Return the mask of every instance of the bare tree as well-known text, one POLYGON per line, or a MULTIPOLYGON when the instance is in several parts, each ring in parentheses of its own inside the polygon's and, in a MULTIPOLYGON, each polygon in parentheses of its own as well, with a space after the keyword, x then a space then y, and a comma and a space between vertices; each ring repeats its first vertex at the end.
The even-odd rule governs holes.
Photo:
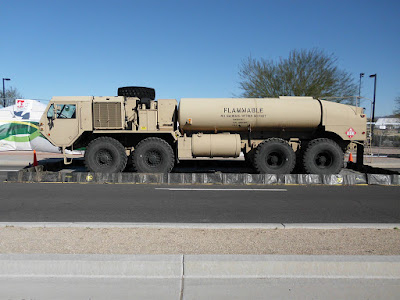
MULTIPOLYGON (((20 93, 16 88, 11 87, 7 89, 6 88, 5 95, 5 106, 9 106, 14 104, 15 100, 15 99, 19 99, 23 97, 20 93)), ((3 106, 4 104, 4 98, 3 93, 4 92, 0 91, 0 96, 1 106, 3 106)))
POLYGON ((357 92, 357 87, 354 83, 350 74, 343 70, 337 68, 337 58, 332 54, 327 54, 323 51, 318 49, 312 49, 310 50, 292 50, 287 58, 282 58, 278 61, 268 60, 262 58, 258 60, 250 57, 243 61, 239 73, 241 79, 240 85, 243 90, 242 97, 255 97, 302 96, 312 96, 316 98, 331 97, 340 97, 336 102, 341 102, 345 100, 344 96, 354 96, 357 92))
POLYGON ((395 103, 395 108, 393 112, 396 117, 400 117, 400 96, 397 96, 394 101, 395 103))

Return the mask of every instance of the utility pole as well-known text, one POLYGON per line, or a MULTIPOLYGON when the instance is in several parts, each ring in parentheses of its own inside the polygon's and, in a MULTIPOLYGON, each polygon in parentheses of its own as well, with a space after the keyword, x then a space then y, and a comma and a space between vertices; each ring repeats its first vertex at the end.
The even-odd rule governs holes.
POLYGON ((359 93, 358 98, 356 101, 356 105, 357 107, 360 106, 361 90, 361 85, 362 77, 364 77, 365 73, 360 73, 359 89, 359 93))
POLYGON ((377 74, 376 73, 369 76, 369 77, 372 78, 374 78, 374 90, 373 103, 372 120, 370 121, 374 122, 375 116, 375 108, 376 92, 376 88, 377 78, 377 74))
POLYGON ((3 82, 3 107, 6 107, 6 102, 5 87, 5 81, 10 81, 10 78, 2 78, 3 82))

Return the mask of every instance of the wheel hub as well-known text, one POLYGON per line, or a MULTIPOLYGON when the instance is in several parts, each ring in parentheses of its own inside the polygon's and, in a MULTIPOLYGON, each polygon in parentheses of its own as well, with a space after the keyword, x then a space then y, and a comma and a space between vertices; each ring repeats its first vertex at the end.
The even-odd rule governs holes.
POLYGON ((101 165, 110 165, 111 161, 112 163, 113 158, 110 152, 106 151, 107 150, 102 150, 101 152, 100 150, 97 156, 97 162, 101 165))
POLYGON ((273 168, 277 168, 281 166, 284 162, 284 155, 281 153, 276 152, 272 152, 267 155, 266 160, 267 165, 273 168))
POLYGON ((160 164, 162 159, 160 153, 156 151, 149 151, 147 155, 147 157, 146 161, 149 166, 156 166, 160 164))
POLYGON ((332 155, 331 155, 328 153, 321 153, 317 155, 316 160, 316 165, 321 168, 325 168, 331 166, 331 165, 333 161, 332 155))

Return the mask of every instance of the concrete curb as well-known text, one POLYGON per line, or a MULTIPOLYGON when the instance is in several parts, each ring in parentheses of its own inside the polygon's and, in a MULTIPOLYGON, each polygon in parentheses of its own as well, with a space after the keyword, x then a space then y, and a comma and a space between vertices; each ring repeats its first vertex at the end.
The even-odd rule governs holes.
POLYGON ((0 222, 0 228, 12 227, 29 228, 111 228, 143 228, 158 229, 162 228, 175 229, 253 229, 263 229, 267 230, 276 229, 317 229, 321 230, 340 229, 400 229, 400 223, 341 223, 343 224, 337 223, 248 223, 244 224, 240 223, 226 223, 222 224, 198 223, 112 223, 90 222, 0 222))
POLYGON ((8 276, 52 277, 65 277, 76 276, 80 277, 159 278, 209 278, 276 278, 287 277, 292 278, 296 277, 333 278, 387 278, 400 279, 400 256, 357 256, 269 255, 108 255, 52 254, 0 254, 0 277, 8 276), (182 272, 182 264, 184 264, 184 276, 182 272))
POLYGON ((7 177, 7 182, 25 182, 87 183, 142 184, 160 184, 175 185, 179 184, 190 185, 197 184, 236 185, 259 185, 282 184, 290 184, 307 185, 312 184, 321 185, 400 185, 400 175, 366 174, 354 174, 342 175, 338 174, 328 175, 306 174, 285 174, 281 175, 271 174, 246 174, 214 173, 171 173, 165 174, 157 173, 153 174, 137 173, 104 173, 74 172, 68 173, 43 171, 42 166, 33 168, 29 168, 15 172, 8 172, 7 177))
POLYGON ((400 256, 343 256, 281 255, 104 255, 0 254, 0 298, 12 299, 130 299, 265 299, 265 295, 277 299, 291 299, 295 295, 302 299, 307 299, 311 296, 316 299, 343 299, 350 295, 351 299, 396 299, 400 289, 400 256))
POLYGON ((328 256, 276 255, 184 255, 185 269, 185 278, 261 278, 366 278, 393 278, 400 279, 400 256, 328 256))
POLYGON ((325 277, 356 278, 389 278, 400 279, 400 256, 368 256, 314 255, 123 255, 81 254, 0 254, 0 276, 33 276, 38 277, 42 276, 49 277, 65 276, 94 277, 114 277, 173 278, 207 277, 214 278, 253 277, 257 278, 284 277, 304 277, 309 276, 321 278, 325 277), (182 275, 182 264, 184 264, 185 271, 182 275))
POLYGON ((303 277, 322 278, 387 278, 400 279, 400 256, 358 256, 294 255, 105 255, 93 254, 89 255, 71 254, 0 254, 0 277, 8 276, 13 277, 67 277, 76 276, 80 277, 157 278, 210 278, 280 278, 285 277, 290 278, 303 277))
POLYGON ((10 276, 11 277, 22 277, 26 276, 33 277, 69 277, 73 276, 86 277, 100 277, 133 278, 137 277, 146 278, 181 278, 181 271, 182 255, 76 255, 36 254, 0 254, 0 277, 10 276))

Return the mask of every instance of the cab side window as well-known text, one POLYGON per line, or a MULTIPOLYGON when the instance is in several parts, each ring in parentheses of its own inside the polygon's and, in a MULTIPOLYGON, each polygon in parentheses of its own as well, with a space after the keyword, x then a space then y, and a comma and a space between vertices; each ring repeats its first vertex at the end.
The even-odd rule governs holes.
MULTIPOLYGON (((56 113, 57 119, 75 119, 76 117, 76 105, 74 104, 59 104, 55 106, 56 108, 56 113)), ((53 118, 54 114, 54 104, 51 104, 47 113, 47 117, 49 118, 53 118)))
POLYGON ((60 105, 57 110, 57 118, 74 119, 76 118, 76 106, 75 104, 71 105, 72 104, 68 104, 64 105, 60 105))

